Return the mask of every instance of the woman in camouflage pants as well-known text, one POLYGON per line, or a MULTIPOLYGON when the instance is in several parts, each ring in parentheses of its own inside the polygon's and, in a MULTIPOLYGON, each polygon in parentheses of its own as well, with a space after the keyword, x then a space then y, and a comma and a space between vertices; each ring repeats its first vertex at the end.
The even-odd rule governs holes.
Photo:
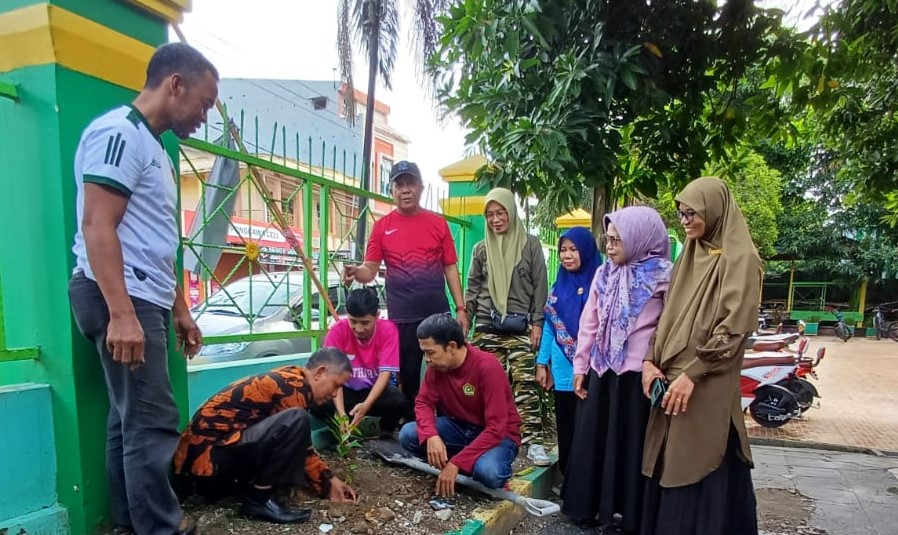
POLYGON ((541 337, 548 289, 548 281, 545 258, 539 238, 527 234, 518 214, 513 193, 503 188, 497 188, 489 192, 484 209, 486 221, 486 238, 475 246, 469 273, 465 298, 467 313, 476 330, 472 342, 482 349, 495 354, 507 371, 518 410, 522 418, 522 443, 549 445, 555 441, 548 394, 535 382, 535 360, 541 337))

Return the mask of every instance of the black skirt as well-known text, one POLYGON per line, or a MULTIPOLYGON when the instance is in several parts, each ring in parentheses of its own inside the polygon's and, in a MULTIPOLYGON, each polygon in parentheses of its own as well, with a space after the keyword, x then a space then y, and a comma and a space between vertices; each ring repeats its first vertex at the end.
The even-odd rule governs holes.
POLYGON ((731 428, 726 452, 720 466, 699 482, 683 487, 665 488, 660 486, 660 471, 646 483, 645 504, 642 535, 758 535, 756 500, 751 477, 751 468, 740 452, 740 443, 735 428, 731 428))
POLYGON ((642 502, 646 478, 641 475, 643 445, 650 406, 642 391, 641 372, 629 372, 618 375, 609 370, 600 377, 592 370, 588 374, 587 399, 579 402, 572 446, 565 476, 562 513, 575 520, 598 520, 600 524, 611 524, 615 514, 621 515, 620 530, 638 532, 642 514, 642 502))

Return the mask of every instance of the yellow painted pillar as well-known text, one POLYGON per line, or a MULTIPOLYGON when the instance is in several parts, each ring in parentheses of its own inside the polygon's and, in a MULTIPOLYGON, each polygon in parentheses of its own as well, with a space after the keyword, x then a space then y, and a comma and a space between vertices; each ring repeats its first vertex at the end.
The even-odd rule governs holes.
POLYGON ((489 162, 483 155, 473 155, 443 168, 438 171, 441 177, 449 186, 448 198, 441 201, 441 207, 444 214, 460 218, 469 222, 471 226, 466 228, 452 223, 450 225, 458 253, 460 270, 463 286, 466 282, 466 276, 475 244, 485 238, 485 220, 483 216, 485 202, 489 187, 479 183, 475 173, 489 162))
POLYGON ((791 261, 790 270, 790 275, 788 291, 786 308, 789 313, 792 309, 793 305, 794 275, 795 275, 795 265, 794 261, 791 261))
POLYGON ((858 311, 861 315, 861 321, 856 322, 856 328, 863 328, 863 317, 866 306, 866 297, 868 285, 868 281, 867 278, 864 278, 861 283, 858 301, 858 311))

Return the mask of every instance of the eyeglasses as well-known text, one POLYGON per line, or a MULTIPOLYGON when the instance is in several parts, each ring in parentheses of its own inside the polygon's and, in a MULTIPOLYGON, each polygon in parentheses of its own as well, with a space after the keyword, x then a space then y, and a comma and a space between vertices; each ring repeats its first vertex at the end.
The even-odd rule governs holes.
POLYGON ((685 219, 687 222, 691 222, 694 218, 697 213, 695 210, 689 209, 683 211, 677 208, 676 213, 678 219, 681 220, 685 219))
POLYGON ((508 216, 508 212, 504 209, 495 210, 495 211, 491 210, 484 213, 486 220, 497 219, 503 219, 508 216))
POLYGON ((612 245, 617 246, 621 243, 622 239, 618 236, 609 235, 605 233, 602 237, 603 242, 607 245, 612 245))

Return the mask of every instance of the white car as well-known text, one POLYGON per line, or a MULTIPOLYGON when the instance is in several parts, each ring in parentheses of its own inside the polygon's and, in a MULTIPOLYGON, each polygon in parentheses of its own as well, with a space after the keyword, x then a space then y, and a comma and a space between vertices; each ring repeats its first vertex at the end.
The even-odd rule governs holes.
MULTIPOLYGON (((310 352, 312 344, 311 337, 289 337, 289 334, 302 330, 304 283, 305 273, 301 269, 296 271, 260 274, 232 281, 191 310, 204 337, 232 335, 266 334, 265 339, 238 341, 205 345, 194 359, 188 361, 192 365, 234 361, 280 355, 310 352)), ((341 316, 345 315, 345 304, 347 289, 341 284, 339 273, 330 273, 328 278, 329 298, 341 316)), ((313 283, 311 301, 311 331, 319 328, 321 315, 329 316, 326 306, 322 312, 318 290, 313 283)), ((379 278, 368 285, 378 287, 382 317, 387 318, 383 279, 379 278)), ((352 287, 361 287, 357 282, 352 287)))

